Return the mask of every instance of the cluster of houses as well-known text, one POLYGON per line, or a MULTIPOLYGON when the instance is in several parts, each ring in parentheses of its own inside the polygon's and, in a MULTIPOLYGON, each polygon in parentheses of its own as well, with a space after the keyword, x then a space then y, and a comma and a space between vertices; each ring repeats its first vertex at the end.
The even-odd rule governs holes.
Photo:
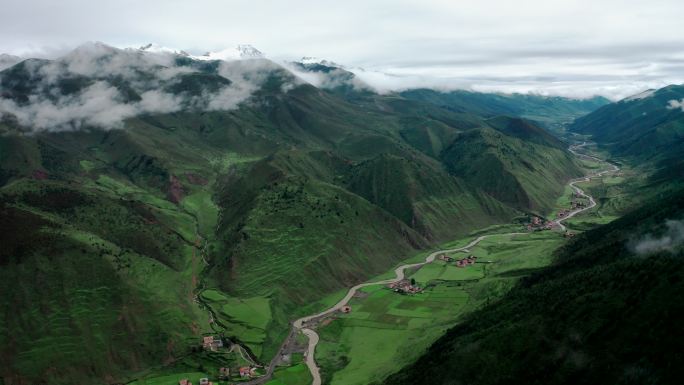
POLYGON ((530 231, 537 231, 548 230, 552 229, 557 226, 555 222, 549 221, 544 221, 540 218, 535 216, 536 217, 532 217, 531 221, 527 226, 527 230, 530 231))
POLYGON ((583 201, 577 200, 573 200, 571 203, 571 209, 577 209, 586 207, 586 203, 583 201))
POLYGON ((415 294, 421 292, 423 289, 411 283, 411 281, 407 279, 403 279, 403 280, 396 282, 391 283, 387 286, 395 292, 405 294, 415 294))
POLYGON ((204 349, 210 351, 217 351, 221 348, 223 347, 223 342, 221 338, 217 336, 205 336, 202 341, 204 349))
POLYGON ((465 258, 459 259, 458 260, 445 254, 439 255, 439 259, 448 263, 454 262, 455 260, 455 265, 458 267, 465 267, 469 265, 471 265, 475 263, 477 258, 473 255, 469 255, 469 256, 465 258))
POLYGON ((459 267, 465 267, 469 265, 473 265, 476 261, 477 257, 473 255, 470 255, 466 258, 461 259, 457 261, 456 262, 456 266, 459 267))

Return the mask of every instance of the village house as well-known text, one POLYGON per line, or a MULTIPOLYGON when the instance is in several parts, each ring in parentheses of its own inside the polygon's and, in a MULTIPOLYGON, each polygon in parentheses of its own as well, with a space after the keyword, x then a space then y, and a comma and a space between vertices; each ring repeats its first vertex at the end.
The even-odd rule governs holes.
POLYGON ((535 216, 533 216, 530 221, 530 223, 528 223, 526 227, 528 231, 539 231, 548 229, 543 219, 539 217, 535 216))
POLYGON ((179 381, 179 385, 192 385, 192 381, 191 383, 188 379, 182 379, 180 380, 179 381))
POLYGON ((242 378, 252 377, 256 376, 256 367, 252 367, 246 366, 248 367, 240 367, 239 369, 239 373, 242 378))
POLYGON ((341 310, 344 313, 350 313, 351 311, 351 306, 347 305, 346 305, 342 307, 341 310))
POLYGON ((207 378, 201 378, 199 381, 199 385, 213 385, 213 383, 207 378))
POLYGON ((221 338, 217 336, 204 336, 202 342, 203 340, 203 347, 205 350, 216 351, 221 348, 223 347, 223 342, 221 338))
POLYGON ((441 254, 439 257, 440 260, 447 262, 453 262, 454 260, 455 259, 451 257, 446 255, 447 254, 441 254))

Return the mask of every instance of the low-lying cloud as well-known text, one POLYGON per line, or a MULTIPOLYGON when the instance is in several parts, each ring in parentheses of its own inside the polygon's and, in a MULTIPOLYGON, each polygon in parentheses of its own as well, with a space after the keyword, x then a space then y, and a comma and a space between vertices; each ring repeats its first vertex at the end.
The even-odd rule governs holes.
POLYGON ((13 95, 7 92, 0 99, 0 117, 13 120, 27 132, 64 131, 95 128, 104 129, 122 128, 126 119, 141 115, 168 113, 183 111, 210 111, 235 109, 249 98, 265 81, 276 65, 266 60, 250 60, 219 63, 214 75, 223 77, 225 84, 217 88, 186 90, 172 92, 168 89, 179 83, 183 77, 201 73, 198 62, 178 64, 179 55, 167 53, 150 53, 127 49, 118 49, 97 43, 82 46, 62 57, 52 61, 24 61, 22 75, 8 74, 8 82, 25 82, 30 90, 30 95, 13 95))
POLYGON ((182 107, 181 99, 171 94, 152 90, 142 93, 140 101, 133 103, 127 103, 123 101, 123 97, 119 90, 105 82, 98 81, 76 95, 62 97, 55 100, 33 95, 29 99, 28 104, 20 105, 11 99, 0 99, 0 112, 14 117, 21 126, 28 128, 32 131, 52 131, 75 130, 88 127, 95 127, 107 129, 123 127, 123 120, 139 115, 154 113, 165 113, 177 111, 182 107))
POLYGON ((664 233, 660 236, 648 234, 638 240, 631 242, 630 248, 637 254, 641 255, 663 251, 672 251, 676 248, 684 244, 684 221, 680 220, 667 220, 665 223, 666 229, 664 233))
POLYGON ((357 74, 347 70, 334 63, 326 63, 324 60, 321 64, 327 67, 327 71, 318 70, 314 67, 307 67, 307 64, 302 64, 295 62, 286 61, 282 63, 285 68, 303 81, 316 87, 326 89, 333 89, 344 86, 348 86, 360 91, 365 90, 372 90, 380 93, 380 88, 373 87, 363 81, 357 74))
POLYGON ((667 108, 670 109, 682 109, 680 110, 684 111, 684 99, 680 99, 682 100, 669 100, 667 108))

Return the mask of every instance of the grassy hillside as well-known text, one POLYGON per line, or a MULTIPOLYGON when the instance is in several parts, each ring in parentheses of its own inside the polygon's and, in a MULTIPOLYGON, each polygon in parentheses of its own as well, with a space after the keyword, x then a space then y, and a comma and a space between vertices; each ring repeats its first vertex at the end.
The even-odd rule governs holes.
POLYGON ((125 200, 91 192, 61 182, 39 183, 25 181, 15 183, 3 189, 1 199, 2 254, 0 272, 3 284, 2 327, 0 334, 0 357, 3 376, 10 384, 27 380, 66 384, 98 378, 125 378, 130 372, 159 364, 185 354, 188 348, 207 328, 206 315, 198 310, 192 301, 196 278, 201 269, 198 252, 178 229, 175 218, 168 216, 160 209, 151 209, 134 200, 125 200), (50 377, 42 380, 44 374, 50 377))
MULTIPOLYGON (((513 126, 487 121, 476 113, 450 111, 433 104, 392 96, 369 95, 354 99, 298 82, 283 68, 265 60, 250 61, 259 71, 246 71, 238 61, 226 69, 216 62, 199 62, 179 57, 174 65, 136 68, 132 75, 98 72, 94 75, 72 73, 60 62, 25 62, 0 73, 4 99, 25 107, 32 98, 72 98, 100 83, 116 88, 118 106, 139 105, 148 91, 162 90, 181 99, 181 109, 170 112, 142 113, 121 122, 121 126, 106 131, 85 120, 50 129, 25 125, 27 120, 5 115, 0 125, 0 192, 3 214, 1 275, 8 295, 0 302, 0 376, 11 383, 77 383, 86 379, 109 382, 137 379, 153 371, 197 374, 242 362, 237 354, 206 354, 196 349, 201 335, 218 332, 241 343, 263 362, 270 359, 300 307, 384 271, 417 250, 491 224, 509 221, 523 210, 544 210, 546 198, 556 193, 556 183, 576 174, 565 150, 550 144, 548 134, 530 125, 513 126), (455 173, 459 158, 470 155, 479 142, 491 150, 497 160, 489 168, 488 178, 506 180, 499 188, 514 188, 527 199, 511 202, 478 184, 479 176, 455 173), (224 109, 201 109, 196 98, 216 94, 203 103, 212 103, 226 87, 246 82, 250 77, 261 79, 243 104, 224 109), (535 184, 521 168, 530 168, 542 175, 547 185, 535 184), (59 71, 53 84, 39 68, 59 71), (527 159, 510 154, 516 151, 538 154, 527 159), (241 303, 260 310, 254 313, 243 311, 241 303), (66 353, 64 362, 52 353, 55 349, 66 353), (211 325, 206 305, 214 312, 211 325)), ((139 60, 139 55, 108 48, 96 63, 107 63, 121 55, 127 60, 139 60)))
MULTIPOLYGON (((679 324, 684 310, 682 277, 684 270, 682 244, 674 242, 672 248, 637 254, 638 246, 651 239, 657 239, 678 228, 666 220, 681 220, 684 215, 684 190, 674 190, 620 219, 579 236, 558 252, 554 265, 524 280, 504 298, 474 313, 436 342, 424 356, 383 383, 390 384, 455 384, 476 383, 480 384, 533 383, 558 384, 582 383, 669 384, 679 383, 682 375, 679 341, 683 338, 679 324)), ((680 239, 681 235, 670 235, 671 239, 680 239)))
POLYGON ((578 119, 568 128, 572 131, 588 135, 611 151, 617 157, 631 158, 632 161, 654 165, 681 178, 683 174, 675 172, 675 168, 681 170, 681 159, 684 152, 684 113, 681 108, 672 108, 670 101, 679 102, 684 96, 684 85, 673 85, 655 90, 605 106, 586 116, 578 119))
POLYGON ((493 124, 497 129, 485 128, 474 129, 460 134, 441 156, 449 172, 463 179, 469 184, 478 188, 500 201, 523 210, 531 210, 543 213, 548 211, 561 193, 566 180, 573 176, 582 175, 571 155, 567 154, 556 140, 546 140, 544 136, 514 128, 519 126, 534 127, 523 122, 508 122, 503 124, 498 120, 493 124), (528 139, 531 134, 537 139, 528 139))

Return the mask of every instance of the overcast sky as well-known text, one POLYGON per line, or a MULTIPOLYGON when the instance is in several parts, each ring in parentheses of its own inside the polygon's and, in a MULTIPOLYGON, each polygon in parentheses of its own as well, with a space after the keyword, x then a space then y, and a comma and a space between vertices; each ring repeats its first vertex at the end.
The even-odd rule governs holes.
POLYGON ((101 41, 118 47, 137 46, 150 42, 199 54, 242 44, 251 44, 272 58, 279 59, 314 56, 331 60, 348 66, 366 68, 368 80, 388 89, 423 86, 499 91, 533 92, 577 96, 597 94, 618 98, 652 87, 684 82, 684 1, 680 0, 516 0, 431 0, 409 1, 402 0, 232 1, 119 0, 115 1, 47 0, 3 0, 0 18, 0 51, 25 56, 53 55, 87 41, 101 41))

